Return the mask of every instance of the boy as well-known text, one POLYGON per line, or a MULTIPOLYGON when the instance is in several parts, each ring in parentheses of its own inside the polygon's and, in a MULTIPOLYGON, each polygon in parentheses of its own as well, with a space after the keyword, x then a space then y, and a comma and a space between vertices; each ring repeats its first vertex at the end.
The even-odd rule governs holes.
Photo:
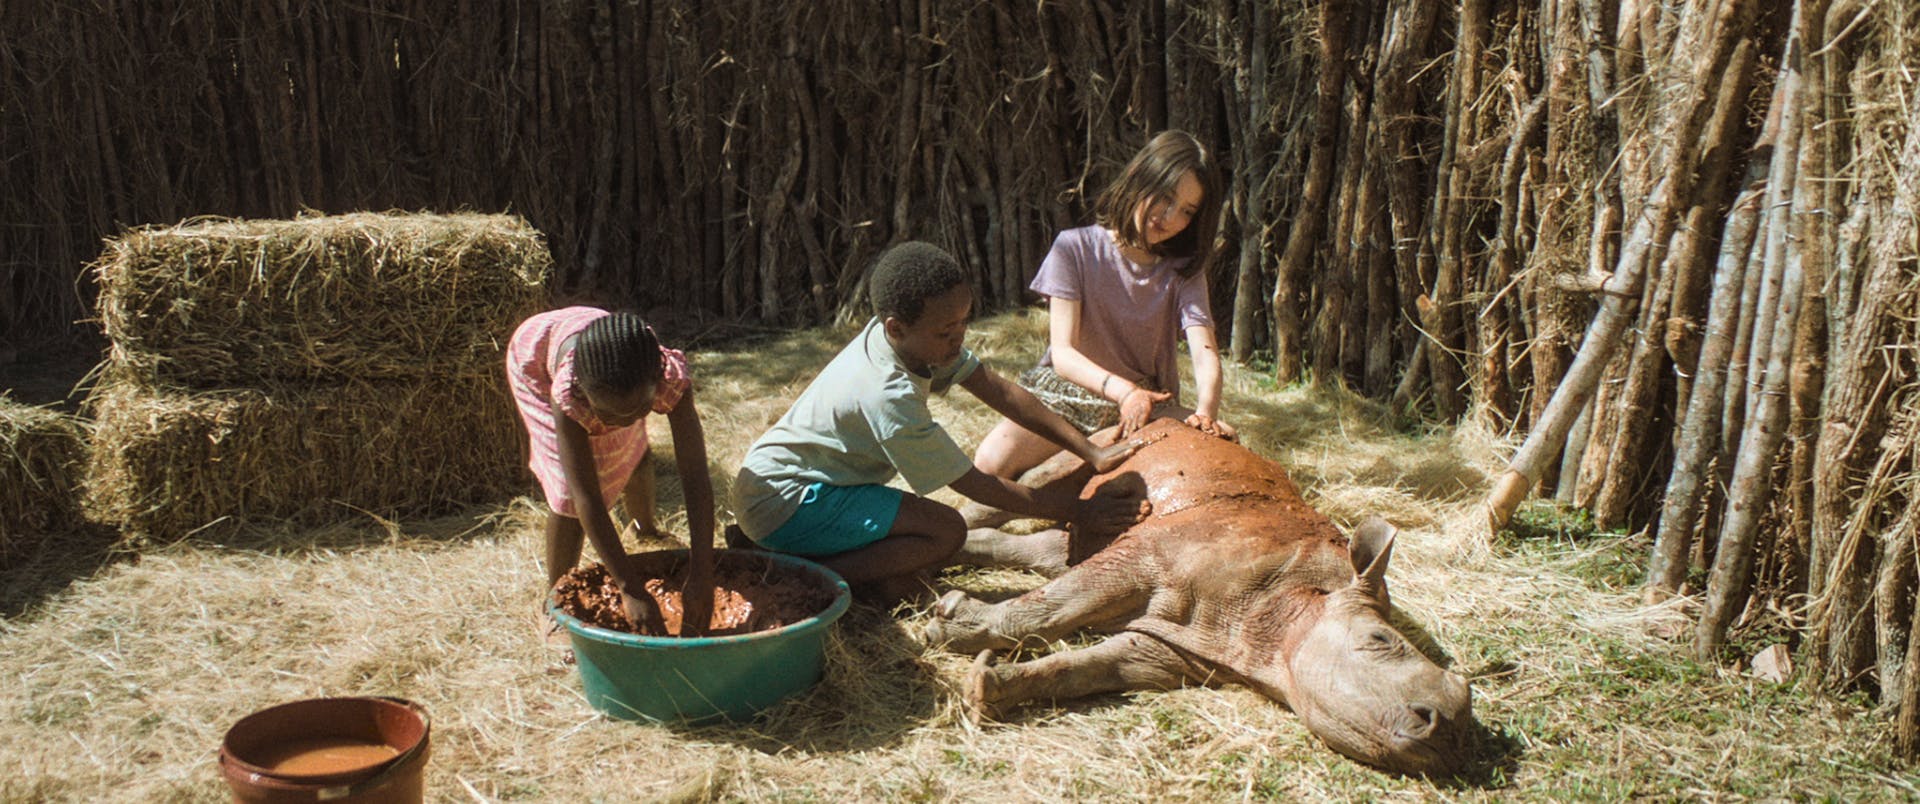
POLYGON ((762 548, 811 557, 835 571, 864 595, 883 601, 921 596, 928 590, 918 576, 948 563, 967 539, 967 527, 959 511, 923 496, 946 486, 977 502, 1029 516, 1076 522, 1081 527, 1112 533, 1140 521, 1150 509, 1145 500, 1100 496, 1084 501, 1070 494, 1031 488, 980 471, 928 412, 927 397, 959 384, 996 411, 1059 444, 1101 471, 1111 470, 1141 447, 1136 441, 1100 448, 1025 390, 987 369, 963 344, 974 298, 965 273, 952 255, 931 244, 910 241, 891 248, 879 257, 869 281, 876 316, 819 374, 777 424, 751 446, 732 490, 739 528, 762 548), (896 473, 905 477, 912 495, 884 486, 896 473))

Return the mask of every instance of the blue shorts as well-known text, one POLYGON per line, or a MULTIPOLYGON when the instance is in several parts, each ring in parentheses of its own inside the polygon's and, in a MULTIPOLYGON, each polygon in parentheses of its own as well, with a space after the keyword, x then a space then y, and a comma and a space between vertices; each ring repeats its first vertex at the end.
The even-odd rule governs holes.
POLYGON ((814 483, 804 492, 800 506, 786 522, 756 543, 766 549, 809 557, 829 556, 869 545, 887 536, 898 513, 904 495, 900 490, 880 485, 838 486, 814 483))

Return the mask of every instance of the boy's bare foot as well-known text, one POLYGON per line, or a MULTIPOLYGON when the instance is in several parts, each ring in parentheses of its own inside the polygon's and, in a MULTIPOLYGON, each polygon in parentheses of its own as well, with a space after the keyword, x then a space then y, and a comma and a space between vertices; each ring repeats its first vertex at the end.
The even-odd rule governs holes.
POLYGON ((737 524, 729 524, 723 528, 723 540, 725 548, 736 550, 760 550, 759 546, 751 540, 737 524))
POLYGON ((622 542, 632 542, 644 547, 660 542, 673 540, 655 525, 642 523, 637 520, 631 520, 622 530, 622 542))

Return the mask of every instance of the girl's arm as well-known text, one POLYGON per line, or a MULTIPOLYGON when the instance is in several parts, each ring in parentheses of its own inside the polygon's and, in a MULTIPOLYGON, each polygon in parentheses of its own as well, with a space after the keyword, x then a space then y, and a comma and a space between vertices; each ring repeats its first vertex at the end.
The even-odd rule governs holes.
MULTIPOLYGON (((1044 437, 1076 455, 1100 472, 1110 471, 1143 446, 1139 440, 1121 441, 1106 447, 1097 446, 1065 419, 1047 407, 1025 389, 997 375, 983 364, 960 384, 992 409, 1019 425, 1044 437)), ((987 499, 978 501, 992 504, 987 499)))
POLYGON ((1082 304, 1077 300, 1053 298, 1049 302, 1049 347, 1054 369, 1059 376, 1097 394, 1108 371, 1094 362, 1078 349, 1078 334, 1082 304))
POLYGON ((1194 371, 1197 397, 1193 415, 1188 423, 1202 430, 1228 438, 1234 438, 1235 429, 1217 419, 1223 388, 1223 367, 1212 326, 1196 325, 1185 329, 1194 371))
POLYGON ((639 625, 659 625, 660 617, 657 607, 643 588, 644 581, 633 574, 623 547, 600 490, 598 474, 589 436, 581 425, 570 417, 556 411, 554 418, 559 457, 571 498, 585 534, 607 569, 621 589, 629 618, 639 625))
POLYGON ((1154 406, 1170 398, 1172 393, 1149 391, 1095 363, 1077 348, 1081 305, 1078 300, 1050 299, 1050 349, 1055 372, 1064 378, 1120 406, 1120 433, 1124 436, 1145 425, 1154 406))
POLYGON ((715 500, 708 468, 703 428, 694 400, 693 391, 690 386, 667 416, 671 430, 675 453, 676 466, 682 485, 688 521, 691 559, 688 579, 683 589, 684 616, 681 635, 704 635, 710 626, 713 606, 713 535, 715 528, 715 500))
POLYGON ((1201 325, 1189 326, 1185 331, 1195 376, 1197 399, 1194 409, 1196 413, 1212 418, 1217 417, 1223 384, 1223 370, 1212 327, 1201 325))

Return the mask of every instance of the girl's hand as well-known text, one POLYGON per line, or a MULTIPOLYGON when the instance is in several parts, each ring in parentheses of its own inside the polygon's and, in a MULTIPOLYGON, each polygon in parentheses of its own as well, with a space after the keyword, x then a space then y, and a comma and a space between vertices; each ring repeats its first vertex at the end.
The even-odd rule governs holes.
POLYGON ((659 635, 666 635, 666 630, 663 618, 657 604, 651 596, 645 592, 644 587, 629 587, 623 583, 621 591, 623 613, 634 628, 643 633, 659 635))
POLYGON ((705 636, 711 628, 714 604, 712 568, 690 565, 687 583, 682 587, 683 595, 682 599, 683 613, 679 636, 705 636))
POLYGON ((1237 441, 1237 431, 1225 422, 1200 413, 1194 413, 1186 418, 1185 423, 1209 435, 1221 438, 1230 441, 1237 441))
POLYGON ((1150 391, 1137 386, 1125 396, 1120 405, 1119 436, 1124 437, 1143 427, 1149 421, 1153 408, 1160 403, 1171 398, 1171 393, 1150 391))

